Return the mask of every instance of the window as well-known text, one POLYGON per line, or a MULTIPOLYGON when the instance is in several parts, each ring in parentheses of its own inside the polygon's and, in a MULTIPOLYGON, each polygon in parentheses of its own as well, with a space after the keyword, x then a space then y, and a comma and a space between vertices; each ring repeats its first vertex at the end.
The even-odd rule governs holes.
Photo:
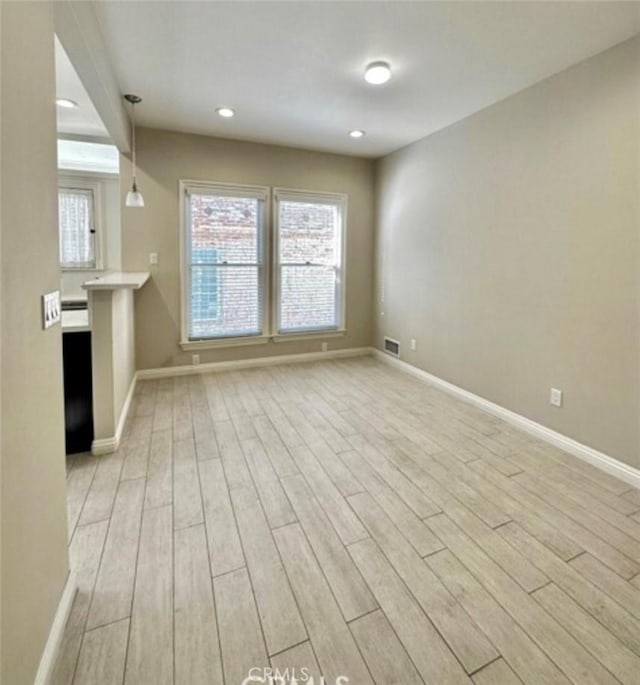
POLYGON ((343 227, 346 211, 346 196, 306 193, 279 189, 275 191, 276 207, 275 217, 276 251, 276 327, 279 334, 335 330, 343 328, 343 227))
POLYGON ((262 336, 264 326, 264 209, 268 189, 257 187, 181 182, 181 195, 183 203, 183 257, 185 261, 183 272, 183 341, 199 341, 226 338, 262 336))
POLYGON ((98 266, 96 243, 96 214, 97 194, 95 188, 85 187, 60 187, 58 193, 60 265, 64 269, 94 269, 98 266))
POLYGON ((194 181, 180 181, 182 273, 182 347, 187 350, 220 345, 257 343, 315 334, 340 335, 344 332, 344 245, 347 197, 343 195, 274 189, 275 210, 271 224, 266 208, 270 188, 194 181))

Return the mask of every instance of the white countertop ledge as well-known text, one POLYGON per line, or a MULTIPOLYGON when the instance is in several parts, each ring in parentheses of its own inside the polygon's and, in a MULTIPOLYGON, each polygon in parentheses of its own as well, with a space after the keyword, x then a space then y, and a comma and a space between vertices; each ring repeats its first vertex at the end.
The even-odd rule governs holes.
POLYGON ((101 290, 115 290, 130 289, 135 290, 139 289, 146 283, 150 276, 149 272, 115 272, 105 276, 87 281, 82 284, 82 288, 88 291, 101 290))

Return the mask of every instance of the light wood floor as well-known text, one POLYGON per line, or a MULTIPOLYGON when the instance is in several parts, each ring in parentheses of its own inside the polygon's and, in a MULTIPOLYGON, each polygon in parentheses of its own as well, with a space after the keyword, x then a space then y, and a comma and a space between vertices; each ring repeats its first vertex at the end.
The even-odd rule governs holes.
POLYGON ((369 357, 350 360, 267 368, 139 383, 120 452, 106 457, 79 456, 69 461, 68 486, 70 549, 79 587, 54 675, 54 684, 240 685, 253 667, 293 668, 303 684, 304 668, 332 685, 341 674, 353 685, 473 684, 640 683, 640 492, 586 464, 369 357))

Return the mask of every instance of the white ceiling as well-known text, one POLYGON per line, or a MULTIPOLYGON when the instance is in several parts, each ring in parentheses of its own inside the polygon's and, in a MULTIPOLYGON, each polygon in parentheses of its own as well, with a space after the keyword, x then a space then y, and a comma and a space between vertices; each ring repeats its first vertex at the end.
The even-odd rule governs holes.
POLYGON ((121 90, 138 94, 144 99, 136 112, 138 122, 146 126, 367 156, 380 156, 448 125, 640 32, 640 2, 132 2, 94 2, 95 9, 121 90), (365 64, 382 58, 392 62, 393 78, 384 86, 370 86, 361 78, 365 64), (236 108, 236 118, 223 120, 213 112, 220 105, 236 108), (363 128, 368 134, 358 141, 345 135, 352 128, 363 128))
POLYGON ((102 121, 91 101, 83 85, 58 38, 55 38, 56 85, 56 97, 74 100, 78 104, 78 108, 70 109, 57 107, 57 130, 59 134, 68 134, 101 138, 109 138, 108 134, 102 121))

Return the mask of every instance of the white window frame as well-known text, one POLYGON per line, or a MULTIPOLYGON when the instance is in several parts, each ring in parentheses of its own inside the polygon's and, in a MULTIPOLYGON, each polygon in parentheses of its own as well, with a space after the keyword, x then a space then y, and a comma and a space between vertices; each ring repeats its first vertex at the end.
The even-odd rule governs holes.
POLYGON ((194 350, 237 345, 248 345, 266 343, 269 339, 268 301, 270 296, 267 287, 269 281, 268 238, 268 218, 270 214, 270 197, 269 188, 263 186, 189 180, 179 180, 180 251, 181 303, 181 338, 180 345, 183 350, 194 350), (258 229, 258 257, 259 287, 261 291, 261 307, 259 312, 261 327, 260 333, 243 336, 215 337, 195 340, 189 338, 190 302, 189 263, 190 243, 187 236, 190 229, 190 222, 187 215, 189 208, 188 197, 190 193, 234 197, 254 198, 263 201, 262 222, 258 229))
MULTIPOLYGON (((89 178, 79 175, 65 173, 58 176, 58 192, 66 190, 69 191, 77 190, 84 191, 91 191, 93 196, 93 219, 94 241, 95 265, 91 266, 82 265, 76 266, 64 266, 60 264, 61 271, 66 272, 97 271, 102 271, 104 268, 103 264, 104 244, 102 193, 101 185, 99 180, 89 178)), ((58 233, 60 241, 60 228, 58 224, 58 233)))
POLYGON ((273 213, 272 217, 273 227, 272 288, 271 319, 273 323, 273 332, 272 339, 277 342, 282 341, 308 338, 341 336, 345 334, 346 300, 346 268, 347 222, 348 196, 344 194, 282 188, 273 188, 273 213), (308 328, 286 331, 280 331, 279 310, 281 282, 279 211, 279 201, 289 201, 319 204, 327 204, 338 207, 340 219, 339 262, 335 265, 337 286, 336 293, 337 324, 333 326, 318 328, 308 328))

